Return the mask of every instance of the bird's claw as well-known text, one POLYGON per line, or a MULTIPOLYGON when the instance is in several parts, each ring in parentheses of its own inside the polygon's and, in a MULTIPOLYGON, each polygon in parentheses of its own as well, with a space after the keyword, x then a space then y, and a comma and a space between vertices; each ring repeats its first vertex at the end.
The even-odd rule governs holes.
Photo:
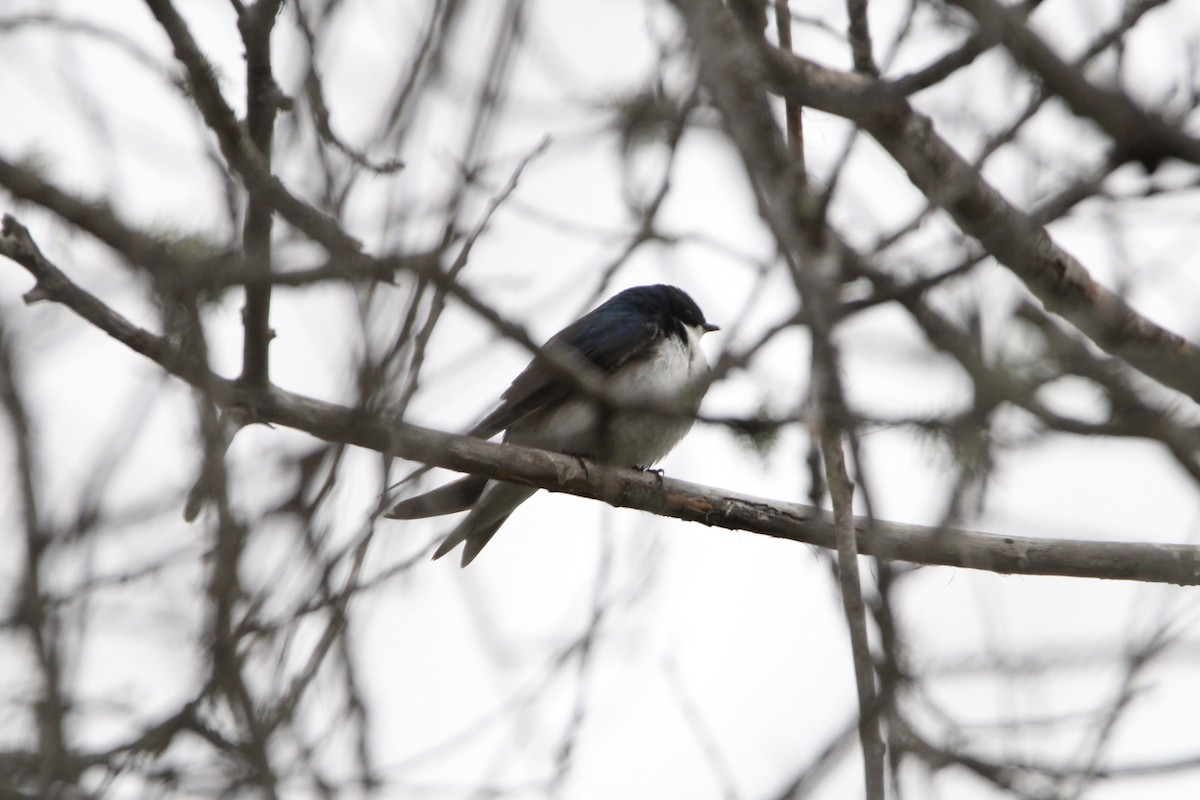
POLYGON ((596 460, 594 456, 589 453, 565 453, 575 458, 579 464, 580 468, 584 471, 586 480, 590 480, 590 472, 588 466, 588 462, 595 463, 596 460))
POLYGON ((663 469, 644 467, 636 464, 634 468, 640 471, 653 474, 657 477, 660 487, 663 483, 665 473, 663 469))

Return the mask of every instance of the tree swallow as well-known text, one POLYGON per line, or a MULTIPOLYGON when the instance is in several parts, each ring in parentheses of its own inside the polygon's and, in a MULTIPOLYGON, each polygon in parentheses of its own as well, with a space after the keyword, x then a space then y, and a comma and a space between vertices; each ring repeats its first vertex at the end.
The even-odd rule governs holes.
MULTIPOLYGON (((469 433, 487 439, 503 430, 506 443, 583 456, 618 466, 649 468, 671 451, 692 427, 710 370, 699 344, 702 335, 719 329, 708 321, 692 298, 677 287, 659 284, 623 290, 551 338, 543 348, 592 367, 616 401, 675 413, 606 408, 602 403, 581 393, 560 367, 536 356, 502 395, 499 405, 469 433)), ((462 566, 469 564, 520 504, 534 494, 537 489, 468 475, 442 487, 398 503, 386 516, 397 519, 415 519, 469 510, 469 514, 446 537, 432 557, 438 559, 463 542, 462 566)))

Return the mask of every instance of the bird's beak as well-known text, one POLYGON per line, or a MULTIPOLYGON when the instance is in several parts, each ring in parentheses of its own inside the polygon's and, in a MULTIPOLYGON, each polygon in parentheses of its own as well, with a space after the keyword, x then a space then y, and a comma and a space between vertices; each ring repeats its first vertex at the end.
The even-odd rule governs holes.
POLYGON ((704 323, 702 326, 704 332, 714 332, 720 330, 720 326, 710 323, 704 323))

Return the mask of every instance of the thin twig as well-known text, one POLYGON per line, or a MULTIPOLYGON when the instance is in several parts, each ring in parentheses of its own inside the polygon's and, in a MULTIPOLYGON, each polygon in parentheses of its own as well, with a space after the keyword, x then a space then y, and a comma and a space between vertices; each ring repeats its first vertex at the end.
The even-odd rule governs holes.
MULTIPOLYGON (((796 167, 802 189, 807 179, 802 117, 802 107, 791 100, 785 98, 785 123, 788 146, 796 167)), ((780 49, 789 52, 793 51, 791 23, 791 13, 789 7, 789 0, 775 0, 775 21, 780 49)))
MULTIPOLYGON (((239 18, 239 27, 245 48, 247 85, 246 98, 248 112, 246 124, 250 138, 266 171, 271 171, 275 115, 280 106, 281 93, 273 77, 271 57, 271 36, 280 0, 259 0, 239 18)), ((269 344, 274 335, 269 322, 272 285, 268 283, 247 285, 242 313, 243 335, 243 363, 241 380, 261 387, 269 384, 269 344)), ((264 196, 256 192, 249 196, 243 230, 243 249, 249 271, 265 275, 272 273, 271 237, 273 210, 264 196)))
POLYGON ((858 545, 852 508, 853 486, 846 468, 839 430, 828 425, 819 433, 826 478, 833 507, 836 548, 838 556, 836 569, 845 616, 849 629, 859 708, 858 730, 863 752, 866 795, 869 800, 883 800, 885 788, 884 775, 884 753, 877 703, 874 666, 870 651, 865 609, 858 563, 858 545))

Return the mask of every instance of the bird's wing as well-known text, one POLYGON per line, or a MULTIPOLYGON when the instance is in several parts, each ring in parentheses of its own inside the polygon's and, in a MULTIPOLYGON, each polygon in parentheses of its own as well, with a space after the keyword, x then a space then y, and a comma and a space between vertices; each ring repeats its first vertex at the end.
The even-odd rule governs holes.
MULTIPOLYGON (((550 339, 543 348, 578 358, 606 376, 623 366, 648 357, 654 346, 662 337, 662 331, 655 323, 625 315, 615 316, 611 314, 599 316, 592 312, 573 323, 550 339)), ((509 427, 527 415, 557 403, 576 392, 574 385, 555 367, 541 358, 536 357, 501 396, 501 404, 472 430, 472 435, 488 438, 509 427)))

